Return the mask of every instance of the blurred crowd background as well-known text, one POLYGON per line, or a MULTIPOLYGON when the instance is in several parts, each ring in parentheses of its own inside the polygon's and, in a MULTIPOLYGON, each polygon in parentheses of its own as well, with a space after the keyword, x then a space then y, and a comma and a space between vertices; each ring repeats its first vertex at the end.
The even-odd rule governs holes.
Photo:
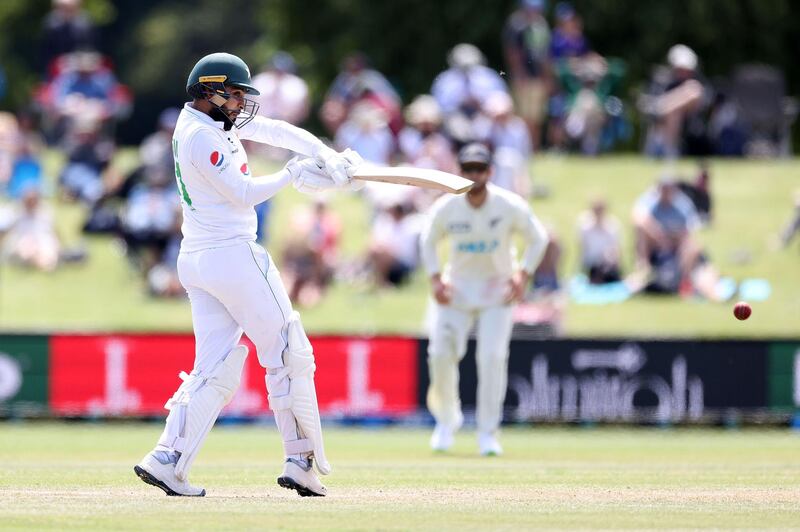
MULTIPOLYGON (((51 203, 70 202, 84 206, 83 232, 117 239, 131 267, 143 276, 151 296, 170 297, 183 295, 174 269, 180 242, 180 213, 170 141, 182 102, 187 72, 201 55, 222 50, 240 55, 249 64, 260 95, 260 113, 310 129, 339 149, 353 148, 367 160, 381 165, 402 164, 458 172, 454 153, 467 142, 484 142, 494 151, 494 183, 534 200, 549 193, 531 173, 531 162, 543 153, 594 157, 611 152, 633 152, 665 161, 664 169, 630 209, 635 260, 627 272, 622 262, 622 224, 606 211, 609 198, 597 196, 576 219, 580 271, 562 271, 562 239, 575 228, 551 228, 551 241, 518 320, 559 330, 565 299, 616 303, 644 290, 726 302, 737 294, 768 298, 769 284, 761 278, 739 283, 718 273, 695 233, 714 219, 709 157, 789 158, 798 144, 796 121, 800 88, 800 8, 792 1, 718 0, 661 2, 512 0, 496 2, 391 2, 294 0, 261 2, 60 0, 0 3, 0 185, 4 199, 0 212, 3 258, 22 267, 52 272, 63 264, 90 260, 84 247, 62 244, 51 203), (122 173, 111 163, 121 150, 134 146, 139 153, 134 171, 122 173), (679 176, 669 163, 681 157, 697 158, 695 175, 679 176), (53 150, 64 154, 56 175, 44 176, 43 156, 53 150)), ((289 237, 281 249, 269 249, 279 259, 293 299, 299 306, 314 306, 334 279, 401 288, 418 267, 417 238, 434 195, 410 188, 371 186, 362 194, 372 219, 369 241, 358 260, 343 262, 338 255, 343 223, 324 197, 291 214, 289 237)), ((250 144, 249 155, 281 165, 290 154, 250 144)), ((270 237, 270 203, 259 206, 259 240, 268 245, 270 237)), ((800 196, 781 237, 786 245, 800 229, 800 196)))

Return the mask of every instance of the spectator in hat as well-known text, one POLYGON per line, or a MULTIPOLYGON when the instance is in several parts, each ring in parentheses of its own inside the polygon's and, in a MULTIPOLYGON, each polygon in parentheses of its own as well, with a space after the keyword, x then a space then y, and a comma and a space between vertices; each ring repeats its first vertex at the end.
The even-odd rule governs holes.
POLYGON ((705 110, 710 102, 710 92, 705 88, 698 71, 698 57, 692 49, 682 44, 675 44, 667 53, 668 70, 657 70, 649 93, 640 98, 639 109, 652 120, 645 143, 645 152, 650 155, 674 158, 684 153, 701 154, 707 150, 705 110))
POLYGON ((453 47, 448 56, 449 68, 437 76, 433 83, 431 92, 441 107, 444 117, 444 131, 459 146, 475 140, 477 136, 474 127, 475 120, 480 117, 480 113, 488 97, 495 92, 508 92, 506 84, 497 72, 485 65, 485 58, 478 48, 471 44, 463 43, 453 47))
POLYGON ((522 196, 527 196, 530 188, 530 176, 528 166, 532 153, 532 144, 528 129, 524 121, 514 113, 513 102, 510 95, 504 92, 495 92, 487 98, 483 110, 486 120, 476 121, 476 128, 480 140, 493 149, 493 170, 491 182, 501 187, 514 192, 522 196))
POLYGON ((350 148, 358 152, 365 161, 380 165, 388 165, 395 149, 395 141, 388 124, 388 118, 384 110, 369 101, 361 101, 353 108, 347 120, 341 125, 336 134, 334 141, 338 149, 342 150, 350 148))
POLYGON ((510 75, 512 92, 520 115, 527 125, 534 150, 540 146, 541 130, 546 114, 547 103, 552 83, 552 74, 549 54, 550 48, 551 31, 543 12, 546 5, 545 0, 519 0, 518 9, 513 12, 506 23, 503 33, 504 52, 510 75))
POLYGON ((406 126, 400 133, 398 137, 398 147, 404 159, 412 166, 436 169, 448 172, 455 173, 457 169, 455 158, 450 142, 441 132, 442 117, 440 108, 435 98, 429 95, 420 95, 405 109, 406 126))

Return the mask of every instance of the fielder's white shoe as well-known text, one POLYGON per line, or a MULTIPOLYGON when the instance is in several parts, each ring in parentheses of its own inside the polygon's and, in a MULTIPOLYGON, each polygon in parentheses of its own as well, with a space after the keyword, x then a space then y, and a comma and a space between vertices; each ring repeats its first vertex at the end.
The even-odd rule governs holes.
POLYGON ((277 478, 278 485, 285 488, 295 490, 301 497, 318 496, 325 496, 327 491, 312 468, 310 461, 304 462, 290 458, 285 461, 283 472, 281 476, 277 478))
POLYGON ((447 425, 437 423, 432 434, 430 441, 430 446, 432 450, 439 452, 447 451, 454 443, 454 439, 455 429, 447 425))
POLYGON ((478 433, 478 443, 481 456, 497 456, 502 455, 503 449, 495 436, 491 433, 478 433))
POLYGON ((195 487, 190 485, 187 480, 182 481, 177 478, 175 474, 175 463, 167 459, 167 453, 161 452, 162 461, 156 456, 156 452, 151 452, 143 458, 141 462, 134 467, 134 471, 139 478, 146 483, 162 489, 169 496, 188 496, 201 497, 205 495, 205 489, 195 487))

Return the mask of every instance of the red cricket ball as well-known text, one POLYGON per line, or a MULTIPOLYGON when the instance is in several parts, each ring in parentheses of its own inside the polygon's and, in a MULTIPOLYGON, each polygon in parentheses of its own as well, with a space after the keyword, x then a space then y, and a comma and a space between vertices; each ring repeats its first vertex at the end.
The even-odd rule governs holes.
POLYGON ((734 306, 733 313, 735 317, 739 320, 744 320, 748 319, 752 312, 750 305, 746 302, 740 301, 734 306))

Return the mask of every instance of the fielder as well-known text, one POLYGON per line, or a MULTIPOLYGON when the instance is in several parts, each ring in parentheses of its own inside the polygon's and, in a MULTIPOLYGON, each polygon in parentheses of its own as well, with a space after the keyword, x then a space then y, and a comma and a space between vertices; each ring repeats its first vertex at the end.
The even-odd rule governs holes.
POLYGON ((506 389, 508 348, 512 326, 512 304, 521 299, 528 283, 544 252, 547 242, 546 230, 521 196, 487 183, 491 174, 491 152, 482 144, 469 144, 457 155, 462 175, 474 181, 473 187, 464 195, 442 197, 433 205, 431 217, 421 239, 423 263, 431 279, 435 310, 428 351, 430 385, 427 396, 428 407, 437 422, 430 443, 435 451, 446 451, 453 443, 455 433, 463 422, 459 393, 458 362, 465 356, 469 330, 477 319, 477 421, 479 450, 482 455, 499 455, 503 451, 497 439, 506 389), (519 270, 515 268, 512 237, 518 233, 524 240, 526 247, 519 270), (449 240, 449 263, 442 273, 437 253, 437 245, 443 237, 449 240))
POLYGON ((155 448, 133 469, 144 482, 161 488, 167 495, 204 496, 206 490, 190 485, 188 475, 195 458, 222 408, 231 400, 238 387, 248 349, 238 343, 243 332, 255 343, 259 363, 265 368, 268 400, 284 443, 285 465, 277 484, 296 491, 302 496, 325 496, 326 490, 313 470, 312 463, 321 475, 331 472, 324 451, 314 381, 314 355, 297 313, 293 309, 272 258, 256 241, 256 214, 253 208, 290 183, 303 192, 312 193, 322 188, 350 187, 351 177, 360 161, 356 153, 336 153, 311 134, 287 123, 256 116, 257 104, 245 96, 260 94, 252 85, 248 67, 239 57, 217 52, 200 59, 190 73, 186 88, 193 101, 185 104, 173 135, 175 170, 183 211, 183 238, 178 263, 179 278, 190 299, 196 346, 194 367, 190 374, 181 373, 182 384, 165 406, 169 411, 164 430, 155 448), (309 158, 290 161, 279 173, 263 176, 252 176, 241 138, 289 149, 309 158))

